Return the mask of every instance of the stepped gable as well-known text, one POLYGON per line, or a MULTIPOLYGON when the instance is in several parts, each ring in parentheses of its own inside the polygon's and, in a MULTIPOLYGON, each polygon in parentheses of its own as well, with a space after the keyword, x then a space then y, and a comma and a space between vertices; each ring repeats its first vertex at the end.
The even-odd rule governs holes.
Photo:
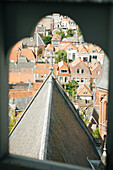
POLYGON ((72 164, 74 164, 86 167, 90 167, 89 162, 88 164, 87 158, 93 160, 97 160, 100 158, 96 149, 95 142, 94 144, 93 138, 89 132, 86 126, 78 114, 75 108, 61 86, 54 78, 50 73, 43 84, 34 97, 16 125, 10 134, 9 139, 9 147, 10 153, 18 155, 24 156, 46 160, 50 160, 72 164))

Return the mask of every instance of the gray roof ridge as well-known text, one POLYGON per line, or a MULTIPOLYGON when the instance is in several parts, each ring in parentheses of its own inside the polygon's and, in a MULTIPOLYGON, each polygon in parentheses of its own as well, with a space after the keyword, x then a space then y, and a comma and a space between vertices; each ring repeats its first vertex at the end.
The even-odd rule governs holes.
POLYGON ((27 111, 37 96, 47 81, 51 75, 51 71, 48 76, 47 76, 45 80, 40 87, 34 96, 31 100, 30 102, 25 109, 24 113, 22 115, 15 125, 14 127, 9 134, 9 138, 15 130, 18 125, 21 121, 22 119, 25 115, 27 111))
POLYGON ((52 77, 55 83, 56 82, 57 82, 56 85, 59 91, 65 100, 68 105, 72 111, 74 115, 77 119, 81 126, 84 130, 85 132, 88 136, 91 142, 94 146, 96 149, 96 150, 100 157, 101 157, 99 148, 96 146, 95 140, 93 136, 82 119, 78 113, 76 109, 71 101, 67 95, 65 91, 57 79, 56 81, 55 79, 52 75, 52 77))
MULTIPOLYGON (((39 38, 42 43, 41 47, 42 46, 45 46, 45 44, 40 35, 37 33, 37 34, 39 38)), ((37 39, 38 39, 38 38, 37 37, 37 39)))
POLYGON ((48 81, 49 85, 47 98, 46 107, 46 111, 44 119, 43 128, 41 140, 41 145, 39 155, 39 159, 41 160, 45 160, 47 156, 47 150, 48 138, 50 123, 51 106, 52 104, 52 74, 50 74, 48 81))

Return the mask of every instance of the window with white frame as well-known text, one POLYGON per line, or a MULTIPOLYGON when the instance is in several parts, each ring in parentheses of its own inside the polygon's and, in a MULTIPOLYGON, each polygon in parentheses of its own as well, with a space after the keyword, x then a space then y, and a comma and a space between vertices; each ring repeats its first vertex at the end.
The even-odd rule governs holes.
POLYGON ((61 73, 67 73, 69 71, 65 69, 61 69, 60 72, 61 73))
POLYGON ((63 77, 60 77, 60 82, 63 82, 63 77))

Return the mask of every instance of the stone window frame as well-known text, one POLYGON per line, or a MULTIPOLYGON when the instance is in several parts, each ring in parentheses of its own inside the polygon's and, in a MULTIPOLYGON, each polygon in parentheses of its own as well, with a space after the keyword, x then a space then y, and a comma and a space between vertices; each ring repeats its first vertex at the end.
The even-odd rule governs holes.
MULTIPOLYGON (((26 170, 29 166, 29 170, 37 169, 37 170, 46 168, 45 169, 49 170, 50 168, 54 170, 73 169, 78 169, 78 167, 76 166, 69 165, 51 162, 52 161, 40 161, 32 159, 25 158, 14 155, 10 155, 8 152, 8 118, 7 114, 8 110, 7 111, 8 99, 8 67, 7 60, 9 52, 9 48, 14 45, 17 41, 26 36, 31 35, 29 31, 32 27, 30 21, 27 25, 27 30, 21 34, 15 35, 15 31, 13 37, 11 41, 4 41, 4 34, 0 34, 2 35, 0 40, 1 44, 0 57, 1 61, 0 70, 1 75, 0 77, 1 81, 0 82, 1 86, 0 91, 1 96, 5 97, 0 99, 0 159, 0 167, 6 170, 11 169, 26 170)), ((73 18, 77 19, 79 24, 81 22, 81 26, 84 30, 84 35, 87 35, 87 42, 96 42, 105 50, 108 55, 110 59, 111 64, 113 64, 112 54, 113 54, 112 44, 113 44, 113 17, 113 5, 111 0, 111 4, 105 3, 100 3, 100 7, 95 3, 93 4, 92 2, 88 3, 90 0, 86 3, 82 3, 77 4, 76 1, 77 0, 73 0, 72 4, 67 0, 68 3, 67 10, 64 2, 62 7, 62 11, 58 9, 58 5, 59 4, 49 4, 48 8, 50 9, 50 13, 54 12, 54 8, 50 7, 49 6, 53 6, 57 9, 59 13, 65 13, 65 8, 68 16, 73 16, 73 18), (93 15, 95 20, 95 24, 97 27, 98 31, 94 30, 93 25, 88 17, 93 15), (106 24, 109 31, 109 35, 103 37, 103 32, 105 36, 106 24), (102 16, 103 19, 98 21, 97 15, 98 17, 102 16), (99 28, 100 24, 103 29, 99 32, 99 28), (83 19, 87 18, 87 24, 85 25, 85 20, 83 19), (90 30, 86 25, 90 24, 90 30), (82 14, 83 9, 84 11, 84 18, 82 14), (73 2, 76 3, 74 7, 73 2), (97 33, 99 36, 97 40, 97 33), (94 8, 96 10, 96 14, 95 12, 94 8), (70 11, 70 7, 72 8, 70 11), (108 21, 109 18, 109 23, 108 21), (76 17, 77 14, 77 18, 76 17)), ((112 122, 113 120, 112 114, 113 106, 112 97, 113 99, 112 76, 113 71, 111 66, 110 69, 110 86, 109 84, 110 89, 109 98, 110 102, 109 107, 109 120, 108 131, 109 129, 108 138, 108 143, 107 147, 108 147, 107 169, 113 169, 113 153, 112 155, 113 147, 113 134, 112 130, 113 128, 112 122)), ((3 33, 4 24, 8 25, 7 24, 10 20, 8 22, 8 17, 10 17, 11 13, 12 6, 8 3, 4 4, 3 2, 0 2, 0 14, 1 12, 0 18, 1 20, 0 33, 3 33), (9 15, 2 15, 6 12, 9 15)), ((22 11, 19 9, 24 6, 21 2, 18 7, 18 11, 17 11, 15 7, 15 13, 19 16, 23 15, 23 22, 25 16, 29 14, 29 11, 31 11, 30 15, 37 16, 37 12, 40 8, 40 0, 37 0, 38 7, 36 3, 31 10, 27 11, 24 10, 24 16, 22 11), (34 10, 37 6, 38 10, 34 10), (18 15, 18 12, 21 13, 18 15)), ((48 13, 40 12, 38 18, 40 18, 48 13)), ((17 33, 18 32, 21 24, 15 24, 17 33)), ((9 40, 10 34, 8 33, 5 40, 9 40)), ((17 18, 16 22, 20 22, 20 18, 18 16, 17 18)), ((9 25, 9 32, 11 32, 10 23, 9 25)), ((16 8, 15 2, 11 2, 16 8)), ((32 23, 34 26, 35 22, 35 18, 32 23)), ((79 167, 81 170, 86 168, 79 167)), ((45 3, 41 4, 44 9, 44 4, 45 3)), ((28 2, 33 2, 29 0, 28 2)), ((29 8, 28 6, 25 8, 29 8)))

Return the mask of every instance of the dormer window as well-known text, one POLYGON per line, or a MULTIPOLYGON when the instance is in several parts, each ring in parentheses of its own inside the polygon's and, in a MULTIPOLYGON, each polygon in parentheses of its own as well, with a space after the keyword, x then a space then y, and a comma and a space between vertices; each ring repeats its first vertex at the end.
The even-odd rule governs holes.
POLYGON ((69 71, 67 70, 62 69, 61 71, 60 69, 60 73, 67 73, 69 71))

